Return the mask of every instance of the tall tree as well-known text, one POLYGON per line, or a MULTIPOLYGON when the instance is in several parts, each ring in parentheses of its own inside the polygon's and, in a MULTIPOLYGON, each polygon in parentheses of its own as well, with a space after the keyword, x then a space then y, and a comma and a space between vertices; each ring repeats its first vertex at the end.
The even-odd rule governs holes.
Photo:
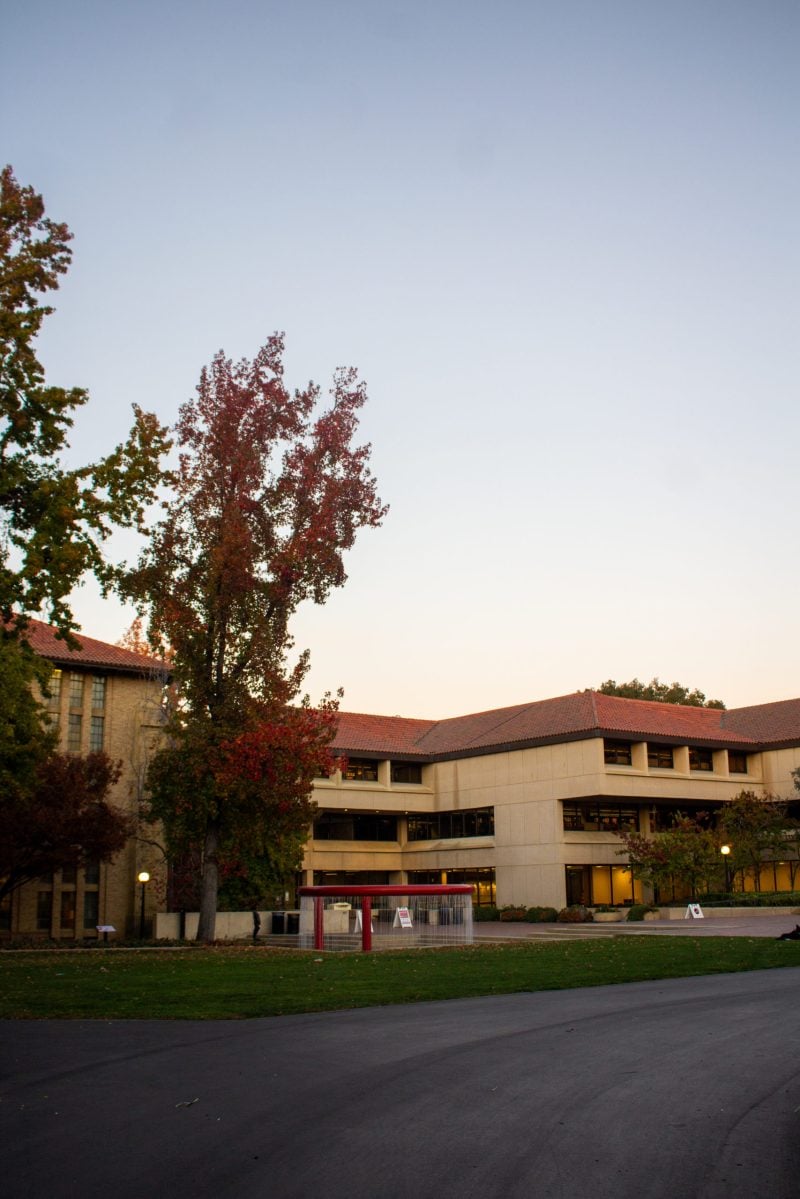
POLYGON ((69 228, 46 217, 43 199, 31 187, 19 185, 10 166, 0 174, 0 618, 5 623, 42 611, 67 637, 75 627, 67 597, 86 571, 93 572, 105 588, 113 583, 118 573, 103 555, 101 546, 114 527, 142 528, 145 510, 152 500, 161 477, 160 458, 169 445, 165 431, 154 416, 134 407, 134 423, 128 438, 101 461, 69 470, 59 461, 75 411, 89 398, 84 388, 67 389, 46 385, 44 370, 35 353, 35 341, 45 317, 54 311, 41 297, 56 288, 71 261, 69 228))
POLYGON ((762 863, 787 855, 787 831, 791 823, 784 803, 775 796, 743 790, 721 809, 719 820, 719 829, 722 840, 730 845, 729 864, 735 874, 739 871, 750 874, 757 890, 760 871, 762 863))
POLYGON ((295 704, 307 666, 306 652, 291 669, 286 658, 292 647, 288 621, 303 600, 321 603, 346 580, 343 558, 361 528, 378 526, 385 514, 369 466, 370 446, 353 444, 366 391, 352 368, 335 372, 329 405, 320 410, 320 390, 314 383, 290 393, 283 381, 284 336, 275 334, 251 361, 231 362, 221 351, 201 374, 196 397, 181 408, 175 434, 182 452, 172 497, 128 586, 130 595, 150 612, 150 641, 170 647, 181 704, 172 725, 172 743, 159 756, 152 770, 152 813, 164 821, 175 850, 191 848, 186 841, 199 840, 202 850, 200 940, 213 939, 221 857, 264 850, 281 832, 276 812, 295 830, 308 827, 311 809, 304 806, 316 766, 330 764, 323 749, 333 733, 332 702, 317 711, 295 704))
POLYGON ((678 883, 688 887, 692 899, 696 899, 699 890, 717 881, 723 868, 718 839, 703 820, 679 815, 671 828, 650 838, 634 832, 624 832, 619 835, 625 848, 617 852, 625 854, 635 877, 663 892, 678 883))
POLYGON ((618 683, 612 679, 606 680, 596 689, 603 694, 657 702, 715 709, 725 709, 726 705, 720 700, 707 700, 705 694, 698 689, 690 689, 676 681, 671 684, 662 683, 656 676, 646 684, 636 677, 628 682, 618 683))

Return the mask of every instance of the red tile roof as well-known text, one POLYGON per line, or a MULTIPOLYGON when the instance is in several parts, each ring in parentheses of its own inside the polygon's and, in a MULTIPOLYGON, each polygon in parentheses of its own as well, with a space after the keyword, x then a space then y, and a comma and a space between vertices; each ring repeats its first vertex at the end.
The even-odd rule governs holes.
POLYGON ((783 744, 800 744, 800 699, 728 711, 626 699, 589 690, 551 699, 438 721, 341 713, 334 745, 338 751, 392 755, 398 753, 430 760, 604 735, 682 743, 754 748, 783 744))
POLYGON ((26 639, 37 654, 60 666, 71 665, 140 674, 165 670, 165 664, 159 660, 90 638, 81 633, 75 635, 80 643, 80 649, 72 651, 63 639, 57 638, 55 628, 40 621, 30 619, 25 630, 26 639))

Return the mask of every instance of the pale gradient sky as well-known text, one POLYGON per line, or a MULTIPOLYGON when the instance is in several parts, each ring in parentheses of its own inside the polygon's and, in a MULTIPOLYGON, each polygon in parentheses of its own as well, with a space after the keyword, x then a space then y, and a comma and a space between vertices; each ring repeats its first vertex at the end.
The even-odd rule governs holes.
MULTIPOLYGON (((133 401, 171 421, 216 349, 249 357, 276 328, 287 331, 287 381, 327 383, 335 366, 354 363, 370 385, 362 427, 390 513, 382 530, 365 533, 348 559, 349 581, 323 608, 301 611, 293 627, 298 645, 311 648, 311 695, 343 685, 347 709, 436 718, 561 694, 615 677, 678 679, 735 705, 800 695, 798 505, 798 229, 800 161, 800 8, 795 0, 573 0, 268 2, 5 1, 0 50, 0 160, 44 194, 49 214, 73 228, 75 259, 39 346, 52 384, 89 386, 92 399, 73 430, 74 460, 100 455, 125 434, 133 401)), ((86 632, 113 642, 131 616, 86 587, 74 606, 86 632)))

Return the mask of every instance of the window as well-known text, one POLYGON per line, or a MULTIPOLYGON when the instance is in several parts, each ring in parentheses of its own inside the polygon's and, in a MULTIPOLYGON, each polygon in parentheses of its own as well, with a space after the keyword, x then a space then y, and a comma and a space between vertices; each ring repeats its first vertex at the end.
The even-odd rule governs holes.
POLYGON ((378 778, 378 765, 377 761, 355 758, 349 758, 342 773, 342 779, 349 781, 372 781, 376 782, 378 778))
POLYGON ((70 672, 69 702, 70 709, 82 709, 83 705, 84 675, 76 672, 70 672))
POLYGON ((422 784, 422 766, 418 763, 410 763, 392 762, 391 767, 391 780, 393 783, 422 784))
POLYGON ((408 871, 408 884, 424 885, 428 884, 473 885, 473 902, 476 906, 495 905, 496 899, 495 869, 490 867, 478 868, 451 869, 434 871, 408 871))
POLYGON ((494 807, 430 814, 414 814, 408 816, 408 841, 415 841, 492 836, 494 832, 494 807))
POLYGON ((39 891, 37 894, 37 903, 36 928, 40 931, 50 931, 52 922, 52 891, 39 891))
POLYGON ((89 747, 90 751, 99 751, 103 749, 104 739, 104 717, 100 716, 92 716, 90 719, 90 734, 89 747))
POLYGON ((68 751, 77 752, 81 751, 82 737, 82 716, 74 713, 70 713, 68 719, 68 726, 67 747, 68 751))
POLYGON ((589 801, 563 802, 563 826, 566 831, 597 831, 617 833, 621 831, 638 831, 640 826, 639 821, 639 809, 634 805, 595 800, 589 801))
POLYGON ((673 752, 672 746, 664 746, 648 744, 648 767, 652 769, 674 769, 673 752))
POLYGON ((348 885, 379 886, 390 885, 390 873, 383 871, 314 871, 313 877, 315 886, 344 886, 348 885))
POLYGON ((106 680, 105 676, 92 676, 91 699, 91 706, 93 710, 103 710, 105 706, 106 680))
POLYGON ((61 698, 62 670, 54 669, 47 684, 48 697, 47 698, 47 707, 51 712, 59 710, 61 698))
POLYGON ((11 931, 12 903, 12 894, 6 894, 0 901, 0 931, 11 931))
POLYGON ((77 876, 77 871, 75 865, 67 865, 62 868, 61 877, 62 885, 75 885, 77 876))
POLYGON ((706 802, 702 808, 691 805, 659 804, 650 807, 650 826, 651 832, 663 832, 673 828, 676 822, 682 819, 687 818, 694 820, 704 828, 710 828, 714 826, 714 813, 718 810, 720 805, 715 802, 710 803, 706 802))
POLYGON ((378 814, 336 812, 323 812, 315 821, 313 828, 313 838, 320 840, 377 841, 397 841, 397 817, 378 814))
POLYGON ((62 928, 74 928, 76 912, 76 894, 74 890, 61 892, 60 903, 60 924, 62 928))
POLYGON ((88 929, 95 928, 99 922, 99 895, 98 891, 87 891, 84 893, 83 928, 88 929))
POLYGON ((713 772, 713 751, 710 749, 690 746, 689 751, 690 771, 696 771, 713 772))
POLYGON ((88 885, 99 885, 100 867, 99 862, 93 862, 86 865, 84 873, 85 883, 88 885))
POLYGON ((728 750, 728 768, 730 773, 748 774, 748 757, 746 753, 739 751, 734 751, 728 750))
POLYGON ((632 764, 632 750, 630 742, 610 740, 604 740, 604 760, 606 764, 629 766, 632 764))

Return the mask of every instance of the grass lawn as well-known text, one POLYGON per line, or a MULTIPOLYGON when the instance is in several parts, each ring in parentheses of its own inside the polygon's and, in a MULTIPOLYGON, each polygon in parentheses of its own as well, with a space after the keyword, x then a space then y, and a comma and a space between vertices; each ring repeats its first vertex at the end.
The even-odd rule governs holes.
POLYGON ((545 990, 800 965, 800 943, 760 938, 647 936, 553 943, 514 944, 451 949, 339 955, 250 947, 126 951, 118 949, 42 953, 18 951, 0 954, 0 1018, 242 1018, 540 990, 545 990))

